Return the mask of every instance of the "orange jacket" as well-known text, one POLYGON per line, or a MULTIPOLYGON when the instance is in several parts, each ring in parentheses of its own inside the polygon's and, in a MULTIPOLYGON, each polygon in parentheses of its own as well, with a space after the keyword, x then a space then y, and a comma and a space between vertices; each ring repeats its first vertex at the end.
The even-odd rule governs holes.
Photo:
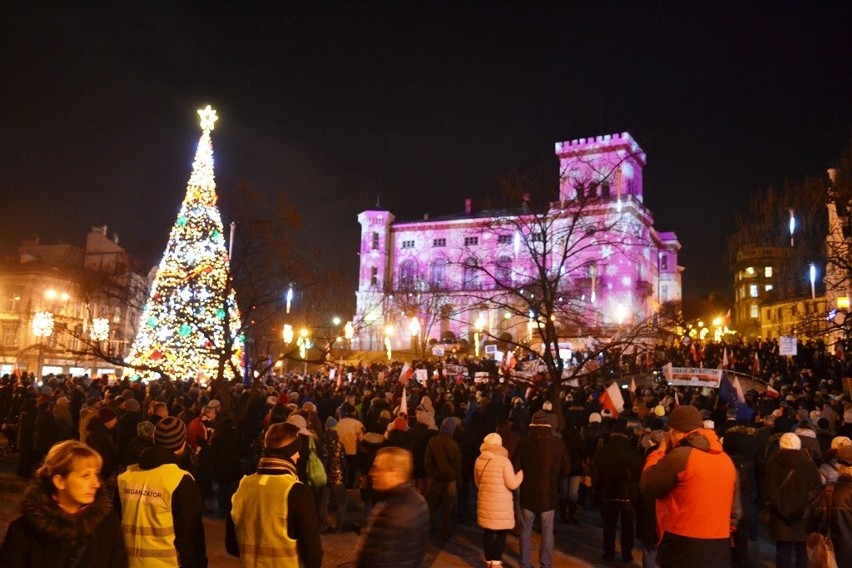
POLYGON ((665 454, 659 450, 652 452, 647 458, 640 485, 642 493, 656 498, 656 509, 658 532, 660 540, 666 532, 685 537, 703 539, 715 539, 728 538, 739 516, 739 505, 736 469, 730 457, 724 453, 718 438, 713 430, 699 429, 688 434, 677 447, 665 454))

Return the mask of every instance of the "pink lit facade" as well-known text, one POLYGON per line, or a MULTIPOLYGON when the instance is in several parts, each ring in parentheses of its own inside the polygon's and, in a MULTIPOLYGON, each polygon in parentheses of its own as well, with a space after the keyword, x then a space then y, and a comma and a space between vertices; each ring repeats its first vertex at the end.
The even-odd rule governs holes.
POLYGON ((458 338, 472 338, 476 329, 494 337, 506 332, 519 341, 531 331, 525 307, 507 308, 513 300, 505 293, 507 288, 519 289, 534 281, 542 265, 555 277, 560 289, 565 288, 566 309, 581 316, 565 335, 586 336, 611 332, 616 325, 628 325, 653 318, 664 302, 681 301, 681 271, 678 260, 680 245, 674 232, 657 232, 650 212, 643 204, 642 172, 647 157, 628 132, 556 143, 561 175, 560 192, 548 211, 532 216, 524 209, 475 212, 469 199, 462 213, 434 219, 398 222, 390 211, 367 210, 357 215, 361 228, 360 267, 353 349, 384 350, 388 325, 394 330, 389 336, 394 349, 410 347, 415 330, 425 340, 451 333, 458 338), (558 255, 542 243, 546 239, 570 244, 570 255, 558 255), (418 317, 420 331, 412 329, 412 317, 418 317))

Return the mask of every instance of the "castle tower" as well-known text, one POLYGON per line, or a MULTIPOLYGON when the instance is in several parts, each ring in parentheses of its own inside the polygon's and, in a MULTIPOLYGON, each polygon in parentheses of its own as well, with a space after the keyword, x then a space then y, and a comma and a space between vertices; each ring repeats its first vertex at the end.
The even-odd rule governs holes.
POLYGON ((578 197, 578 191, 585 191, 585 197, 591 197, 590 192, 599 197, 610 197, 615 200, 628 200, 632 197, 641 203, 643 199, 643 187, 642 174, 646 161, 646 155, 629 133, 624 133, 584 138, 555 143, 555 152, 560 161, 560 201, 570 201, 578 197))
POLYGON ((392 249, 390 234, 390 228, 395 218, 389 211, 368 210, 358 214, 358 220, 361 226, 360 260, 358 290, 356 294, 356 310, 355 323, 356 335, 353 339, 353 348, 366 350, 381 349, 385 321, 386 293, 390 288, 392 275, 390 253, 392 249))

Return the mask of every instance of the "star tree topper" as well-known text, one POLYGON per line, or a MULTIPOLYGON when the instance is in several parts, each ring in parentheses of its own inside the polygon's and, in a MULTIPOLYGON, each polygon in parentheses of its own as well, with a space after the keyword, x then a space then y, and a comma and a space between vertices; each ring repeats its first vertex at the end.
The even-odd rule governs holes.
POLYGON ((217 119, 216 111, 212 109, 210 105, 207 105, 207 107, 203 109, 200 109, 197 111, 200 117, 200 124, 203 131, 212 131, 214 128, 214 124, 217 119))

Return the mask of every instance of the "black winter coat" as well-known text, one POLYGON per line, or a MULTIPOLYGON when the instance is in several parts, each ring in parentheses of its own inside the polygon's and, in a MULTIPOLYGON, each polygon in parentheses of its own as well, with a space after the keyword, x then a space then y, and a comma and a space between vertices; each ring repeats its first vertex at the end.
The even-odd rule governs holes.
POLYGON ((372 510, 366 526, 358 542, 356 565, 360 568, 421 568, 429 535, 429 512, 426 502, 416 490, 406 484, 392 491, 378 495, 378 501, 372 510))
POLYGON ((612 434, 609 440, 602 445, 595 454, 592 466, 592 478, 593 484, 602 499, 629 499, 633 504, 638 504, 639 492, 639 481, 642 471, 643 460, 638 450, 629 440, 626 435, 612 434))
POLYGON ((0 566, 20 568, 63 568, 73 565, 76 560, 81 568, 127 568, 128 561, 118 515, 107 497, 101 492, 94 503, 74 515, 61 510, 41 485, 34 484, 28 490, 21 507, 22 515, 11 523, 0 551, 0 566))
POLYGON ((813 508, 822 497, 822 483, 816 466, 804 451, 780 449, 766 462, 766 488, 769 499, 770 517, 770 537, 777 542, 804 542, 807 538, 812 522, 811 516, 816 512, 813 508))
POLYGON ((516 471, 520 468, 524 473, 524 479, 521 485, 520 502, 522 508, 538 513, 555 510, 557 503, 557 488, 560 475, 567 475, 570 470, 570 462, 566 448, 561 439, 555 436, 550 426, 530 426, 530 434, 521 441, 515 466, 516 471))

